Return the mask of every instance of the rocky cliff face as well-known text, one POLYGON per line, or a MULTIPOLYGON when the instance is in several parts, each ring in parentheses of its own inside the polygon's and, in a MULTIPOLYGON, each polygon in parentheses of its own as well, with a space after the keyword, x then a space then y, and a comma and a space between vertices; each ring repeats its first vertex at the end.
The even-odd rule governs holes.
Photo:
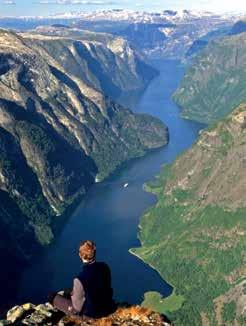
POLYGON ((153 78, 158 75, 157 71, 146 63, 141 55, 123 38, 104 33, 97 33, 69 27, 56 26, 39 26, 36 30, 23 34, 24 37, 29 38, 59 63, 63 67, 65 71, 69 71, 86 83, 91 87, 96 89, 111 97, 119 103, 123 104, 127 103, 129 96, 139 95, 153 78))
POLYGON ((246 241, 246 222, 245 218, 246 210, 246 176, 245 172, 246 156, 246 105, 242 104, 232 114, 209 129, 202 131, 197 143, 189 150, 178 158, 171 166, 166 166, 160 176, 146 188, 158 195, 158 202, 155 208, 148 211, 142 219, 139 234, 142 246, 133 252, 160 272, 164 279, 175 287, 174 294, 165 301, 161 302, 161 297, 152 293, 146 295, 145 306, 154 308, 166 312, 175 325, 245 325, 246 319, 246 296, 245 292, 246 276, 245 263, 246 241))
POLYGON ((241 33, 236 35, 230 36, 211 42, 197 57, 194 61, 193 65, 188 69, 180 86, 174 95, 175 101, 180 105, 183 110, 182 115, 186 118, 199 121, 205 123, 211 123, 225 116, 233 110, 237 105, 246 100, 246 72, 245 68, 246 54, 246 33, 241 33))
MULTIPOLYGON (((53 227, 57 224, 58 218, 69 206, 84 194, 96 179, 102 179, 107 176, 124 162, 132 158, 142 155, 148 150, 160 147, 167 143, 167 130, 159 120, 146 115, 137 115, 117 104, 102 92, 106 86, 101 87, 92 68, 94 63, 96 68, 109 64, 110 60, 116 60, 116 55, 104 60, 106 55, 100 45, 55 37, 25 34, 21 36, 1 29, 0 34, 0 194, 1 201, 0 210, 0 257, 9 257, 4 268, 8 271, 8 263, 20 256, 22 260, 28 259, 39 246, 49 244, 53 237, 53 227), (90 52, 94 59, 90 64, 85 58, 90 52), (102 56, 97 53, 103 52, 102 56)), ((107 85, 106 72, 100 81, 102 85, 107 85)), ((1 282, 8 282, 8 273, 1 282)))
POLYGON ((176 26, 174 24, 168 23, 151 24, 147 24, 142 22, 138 22, 138 23, 131 24, 124 30, 119 32, 119 35, 123 36, 138 48, 142 48, 146 50, 146 52, 148 48, 150 50, 152 49, 159 46, 163 46, 163 45, 167 39, 167 37, 163 31, 162 30, 175 28, 176 26))
POLYGON ((53 308, 50 304, 47 303, 36 306, 29 303, 22 306, 17 306, 11 309, 7 314, 7 319, 0 321, 0 326, 9 325, 38 325, 63 326, 67 325, 72 326, 116 326, 120 325, 129 326, 166 326, 170 325, 166 318, 150 310, 138 306, 134 306, 127 308, 120 308, 113 314, 107 317, 95 320, 87 318, 73 317, 66 317, 53 308))

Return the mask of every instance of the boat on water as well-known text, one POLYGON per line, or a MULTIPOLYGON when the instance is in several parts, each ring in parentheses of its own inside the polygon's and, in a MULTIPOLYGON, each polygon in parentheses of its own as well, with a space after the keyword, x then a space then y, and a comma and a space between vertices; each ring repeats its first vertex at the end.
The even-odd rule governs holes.
POLYGON ((126 188, 130 185, 127 183, 125 185, 124 183, 124 188, 126 188))

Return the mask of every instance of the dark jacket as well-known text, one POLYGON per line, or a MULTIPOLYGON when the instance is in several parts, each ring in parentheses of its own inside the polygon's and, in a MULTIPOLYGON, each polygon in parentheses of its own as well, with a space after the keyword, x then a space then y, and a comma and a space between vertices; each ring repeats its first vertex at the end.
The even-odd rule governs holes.
POLYGON ((114 307, 113 296, 113 292, 111 286, 111 275, 109 267, 105 263, 99 262, 93 262, 95 263, 84 265, 84 266, 82 271, 77 278, 79 279, 83 286, 85 293, 85 302, 84 302, 81 314, 85 315, 89 317, 98 318, 105 316, 109 314, 113 311, 114 307))

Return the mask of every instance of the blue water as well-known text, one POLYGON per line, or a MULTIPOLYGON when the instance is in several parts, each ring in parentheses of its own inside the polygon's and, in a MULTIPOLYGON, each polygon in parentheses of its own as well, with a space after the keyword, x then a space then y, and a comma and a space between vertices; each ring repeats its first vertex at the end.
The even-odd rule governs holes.
POLYGON ((92 239, 97 243, 98 253, 98 259, 106 261, 111 266, 114 292, 116 299, 122 302, 140 303, 146 291, 157 291, 165 295, 169 295, 172 289, 156 272, 137 258, 129 253, 128 249, 140 245, 137 237, 139 218, 147 208, 155 204, 156 199, 153 195, 143 191, 143 184, 158 174, 162 165, 174 160, 176 156, 189 147, 195 141, 202 126, 199 124, 181 119, 179 115, 179 109, 172 100, 171 97, 185 71, 178 61, 155 62, 160 72, 160 76, 153 80, 137 105, 134 111, 148 113, 160 118, 168 125, 170 133, 170 142, 167 146, 144 157, 131 162, 104 182, 93 186, 81 204, 68 221, 59 237, 53 245, 45 251, 41 257, 26 271, 22 279, 18 295, 18 300, 39 302, 45 299, 48 292, 71 286, 72 278, 79 272, 81 267, 79 258, 77 254, 77 248, 80 241, 84 239, 92 239), (122 186, 126 183, 130 183, 127 189, 122 186))

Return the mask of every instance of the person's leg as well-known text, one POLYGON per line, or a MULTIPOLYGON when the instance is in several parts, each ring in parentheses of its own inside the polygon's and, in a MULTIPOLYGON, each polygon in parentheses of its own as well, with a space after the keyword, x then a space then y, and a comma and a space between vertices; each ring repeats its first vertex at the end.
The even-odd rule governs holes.
POLYGON ((76 315, 79 313, 73 308, 71 299, 66 298, 63 296, 59 294, 58 294, 54 297, 53 302, 53 306, 57 309, 63 312, 67 315, 76 315))

